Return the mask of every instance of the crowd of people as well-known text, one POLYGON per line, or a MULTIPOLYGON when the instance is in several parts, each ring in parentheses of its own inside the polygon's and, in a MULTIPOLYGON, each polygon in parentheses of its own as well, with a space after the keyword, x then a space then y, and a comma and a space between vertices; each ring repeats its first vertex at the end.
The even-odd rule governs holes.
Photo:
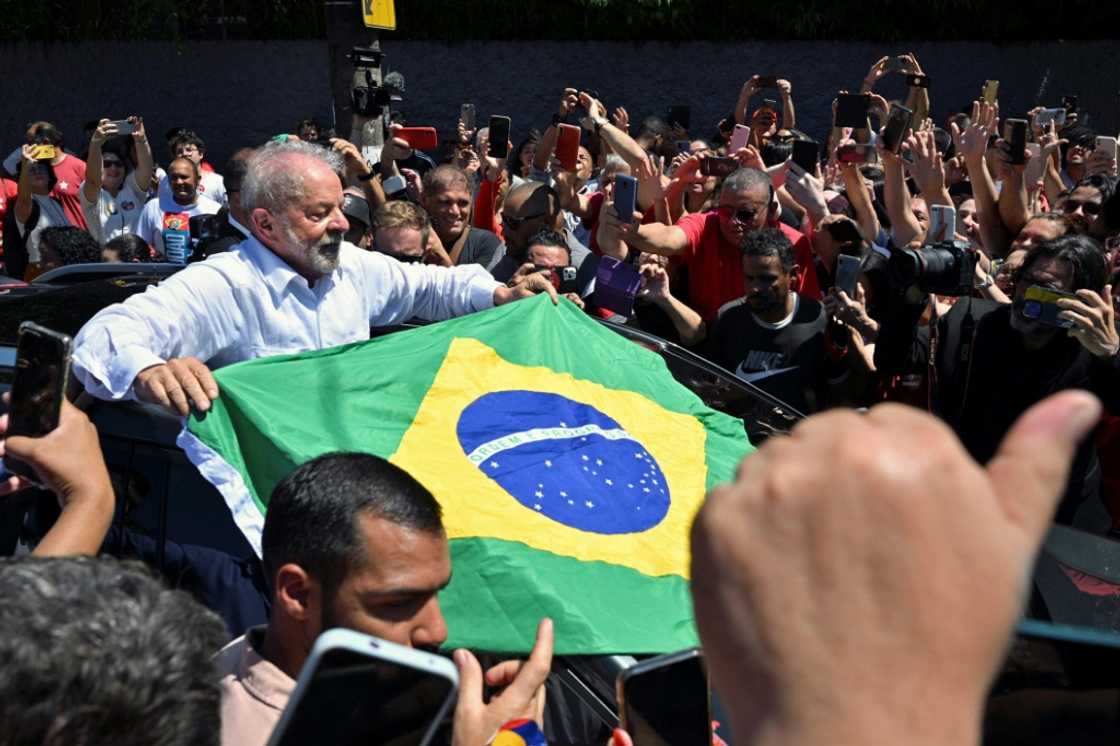
MULTIPOLYGON (((855 743, 885 734, 911 741, 977 743, 981 704, 1021 604, 1024 578, 1050 518, 1106 533, 1120 518, 1120 359, 1116 316, 1120 239, 1116 138, 1090 131, 1074 100, 1003 121, 995 95, 933 107, 927 79, 911 53, 877 61, 855 94, 837 93, 834 127, 813 137, 798 130, 790 81, 756 75, 745 82, 730 116, 695 132, 671 116, 634 121, 587 90, 560 90, 555 115, 521 142, 492 147, 489 129, 461 119, 448 153, 422 152, 396 116, 377 157, 309 120, 265 143, 247 143, 216 173, 199 134, 179 127, 167 132, 167 166, 158 167, 142 117, 91 122, 85 160, 69 152, 57 126, 35 121, 2 169, 3 273, 24 282, 69 263, 158 261, 186 265, 154 288, 98 312, 75 339, 74 376, 91 397, 151 401, 184 416, 222 396, 211 370, 238 361, 368 340, 371 327, 459 316, 542 293, 612 323, 636 326, 682 344, 809 417, 787 437, 771 439, 743 464, 736 483, 712 492, 693 527, 693 597, 710 671, 742 743, 855 743), (908 100, 889 102, 873 90, 890 73, 907 77, 908 100), (830 568, 844 568, 845 595, 810 593, 815 581, 834 582, 830 568), (576 158, 561 157, 559 142, 573 124, 582 130, 576 158), (847 644, 828 644, 842 627, 847 644)), ((437 599, 453 570, 437 501, 408 473, 372 455, 327 454, 299 467, 275 488, 266 514, 260 563, 182 547, 183 563, 209 567, 189 589, 209 610, 162 586, 139 566, 86 559, 20 559, 0 565, 0 585, 9 589, 4 640, 4 719, 37 736, 22 742, 93 743, 131 736, 152 710, 185 743, 263 744, 278 721, 318 633, 336 625, 416 647, 438 648, 448 637, 437 599), (130 639, 73 653, 67 640, 113 628, 135 630, 130 639), (133 698, 91 674, 146 682, 133 698), (54 664, 27 652, 58 640, 54 664), (71 601, 64 625, 45 610, 71 601), (181 650, 170 666, 152 647, 181 650)), ((35 555, 97 555, 111 545, 142 545, 111 526, 116 500, 89 419, 66 403, 58 430, 41 439, 8 437, 0 448, 34 466, 63 509, 35 555)), ((454 653, 463 685, 454 718, 455 744, 487 744, 509 720, 539 718, 551 659, 552 623, 543 619, 531 657, 484 671, 470 651, 454 653)), ((0 492, 26 486, 13 476, 0 492)))

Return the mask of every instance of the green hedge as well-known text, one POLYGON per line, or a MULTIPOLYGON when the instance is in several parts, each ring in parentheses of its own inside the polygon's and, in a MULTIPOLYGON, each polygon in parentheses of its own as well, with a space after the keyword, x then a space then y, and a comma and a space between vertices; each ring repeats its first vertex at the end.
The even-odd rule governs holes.
MULTIPOLYGON (((796 0, 742 1, 728 0, 397 0, 398 38, 439 40, 510 39, 724 41, 752 39, 848 40, 965 40, 1098 39, 1115 37, 1120 27, 1120 3, 1038 3, 1027 0, 1014 5, 1000 0, 930 0, 921 3, 898 0, 796 0)), ((323 0, 84 0, 80 2, 4 0, 0 40, 71 41, 94 39, 259 39, 322 38, 326 35, 323 0)), ((355 2, 354 17, 358 24, 358 8, 355 2)))

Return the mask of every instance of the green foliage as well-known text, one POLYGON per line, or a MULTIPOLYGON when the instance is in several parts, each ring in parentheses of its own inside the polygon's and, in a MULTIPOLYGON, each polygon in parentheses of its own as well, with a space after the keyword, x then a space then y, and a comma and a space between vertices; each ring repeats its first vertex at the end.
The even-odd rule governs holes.
MULTIPOLYGON (((858 3, 817 0, 781 1, 737 0, 396 0, 399 29, 389 37, 449 41, 476 39, 534 40, 713 41, 772 39, 846 41, 961 40, 1013 41, 1045 38, 1096 39, 1114 36, 1120 25, 1120 4, 1041 3, 1024 0, 1013 7, 999 0, 862 0, 858 3)), ((92 39, 144 40, 249 39, 323 38, 326 34, 324 0, 85 0, 81 2, 0 0, 0 40, 73 41, 92 39)), ((357 0, 353 12, 355 26, 360 22, 357 0)))

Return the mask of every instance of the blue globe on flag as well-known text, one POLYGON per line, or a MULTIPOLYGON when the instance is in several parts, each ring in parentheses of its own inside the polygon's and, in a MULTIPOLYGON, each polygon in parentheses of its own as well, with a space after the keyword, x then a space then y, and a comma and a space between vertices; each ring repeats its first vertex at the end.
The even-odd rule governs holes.
POLYGON ((458 440, 469 461, 497 483, 520 504, 568 527, 600 534, 619 534, 643 532, 657 525, 668 513, 671 492, 659 465, 643 445, 613 419, 592 406, 555 394, 517 390, 486 393, 464 408, 455 427, 458 440))

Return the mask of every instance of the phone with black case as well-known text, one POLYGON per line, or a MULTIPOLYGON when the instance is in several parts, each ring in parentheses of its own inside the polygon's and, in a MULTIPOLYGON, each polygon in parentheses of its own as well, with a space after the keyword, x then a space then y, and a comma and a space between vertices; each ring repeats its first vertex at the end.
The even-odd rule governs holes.
POLYGON ((814 174, 819 161, 820 150, 819 145, 816 141, 805 139, 794 140, 792 147, 792 161, 807 173, 814 174))
POLYGON ((881 136, 884 149, 897 154, 906 135, 911 126, 913 111, 907 107, 892 103, 889 115, 881 136))
POLYGON ((1024 119, 1006 119, 1005 124, 1005 139, 1007 143, 1010 162, 1015 165, 1021 165, 1027 162, 1025 154, 1027 134, 1029 123, 1024 119))
POLYGON ((835 122, 835 127, 850 127, 856 129, 866 128, 870 103, 870 97, 865 94, 838 94, 835 122))
POLYGON ((511 128, 511 119, 507 116, 496 115, 491 117, 489 121, 488 138, 488 156, 496 158, 507 158, 509 149, 509 139, 511 128))
POLYGON ((701 652, 697 648, 647 659, 622 672, 616 683, 621 725, 631 736, 636 745, 651 744, 658 746, 702 746, 712 743, 711 697, 707 674, 701 652))

